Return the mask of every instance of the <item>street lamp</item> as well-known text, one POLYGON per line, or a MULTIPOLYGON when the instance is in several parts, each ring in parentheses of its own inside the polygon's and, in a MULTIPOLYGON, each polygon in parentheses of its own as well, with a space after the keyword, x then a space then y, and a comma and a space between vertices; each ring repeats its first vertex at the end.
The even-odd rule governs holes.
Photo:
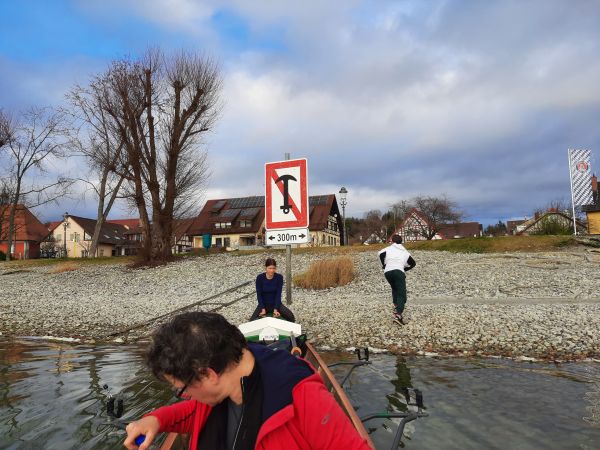
POLYGON ((347 237, 345 222, 345 209, 347 202, 346 197, 348 192, 346 188, 342 187, 339 192, 340 196, 340 203, 342 207, 343 223, 343 242, 346 246, 348 242, 347 237))
POLYGON ((68 226, 69 228, 68 217, 68 212, 65 212, 63 216, 64 220, 63 222, 64 234, 64 248, 63 246, 64 255, 65 259, 68 255, 67 252, 66 235, 68 226))

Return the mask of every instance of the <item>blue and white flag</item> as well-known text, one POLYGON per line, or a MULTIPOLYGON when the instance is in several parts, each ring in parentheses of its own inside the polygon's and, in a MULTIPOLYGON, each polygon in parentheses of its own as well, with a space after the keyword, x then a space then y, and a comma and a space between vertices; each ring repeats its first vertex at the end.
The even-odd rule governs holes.
POLYGON ((569 162, 573 203, 576 206, 588 205, 593 204, 591 161, 591 150, 569 149, 569 162))

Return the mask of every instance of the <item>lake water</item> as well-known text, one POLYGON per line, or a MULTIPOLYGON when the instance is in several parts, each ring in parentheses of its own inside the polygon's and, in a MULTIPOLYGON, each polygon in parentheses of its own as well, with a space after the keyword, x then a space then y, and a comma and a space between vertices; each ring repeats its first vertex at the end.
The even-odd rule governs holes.
MULTIPOLYGON (((402 358, 384 354, 371 356, 372 365, 357 368, 346 383, 347 391, 360 416, 376 411, 405 410, 402 386, 420 388, 429 417, 417 419, 406 426, 403 447, 414 449, 479 449, 483 448, 522 449, 600 449, 600 363, 549 364, 490 359, 429 358, 402 358)), ((143 365, 141 348, 134 346, 89 346, 44 342, 26 339, 10 340, 0 338, 0 449, 102 449, 121 448, 124 432, 114 427, 106 413, 106 385, 124 400, 125 410, 122 420, 133 420, 149 410, 172 400, 172 393, 165 385, 153 379, 143 365)), ((377 449, 390 449, 399 419, 377 419, 367 422, 377 449)), ((329 361, 353 359, 352 355, 329 353, 324 356, 329 361)), ((346 369, 339 368, 334 371, 342 379, 346 369)))

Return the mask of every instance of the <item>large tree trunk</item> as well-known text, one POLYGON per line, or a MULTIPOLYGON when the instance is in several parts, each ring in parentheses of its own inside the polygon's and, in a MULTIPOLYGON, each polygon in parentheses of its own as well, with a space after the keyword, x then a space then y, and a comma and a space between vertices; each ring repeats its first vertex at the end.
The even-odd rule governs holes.
MULTIPOLYGON (((9 214, 9 223, 7 241, 7 251, 5 259, 7 261, 11 261, 11 249, 13 242, 13 238, 15 235, 15 220, 17 209, 19 199, 21 190, 21 181, 19 177, 17 180, 16 189, 9 214)), ((16 238, 15 241, 15 255, 16 253, 16 238)))

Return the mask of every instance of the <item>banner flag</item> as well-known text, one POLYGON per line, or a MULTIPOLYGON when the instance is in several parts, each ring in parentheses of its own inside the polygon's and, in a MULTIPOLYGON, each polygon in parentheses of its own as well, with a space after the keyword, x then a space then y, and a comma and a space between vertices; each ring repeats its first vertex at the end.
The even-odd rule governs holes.
POLYGON ((571 180, 571 186, 573 202, 574 206, 580 206, 593 204, 591 161, 591 150, 569 149, 569 164, 571 180))

